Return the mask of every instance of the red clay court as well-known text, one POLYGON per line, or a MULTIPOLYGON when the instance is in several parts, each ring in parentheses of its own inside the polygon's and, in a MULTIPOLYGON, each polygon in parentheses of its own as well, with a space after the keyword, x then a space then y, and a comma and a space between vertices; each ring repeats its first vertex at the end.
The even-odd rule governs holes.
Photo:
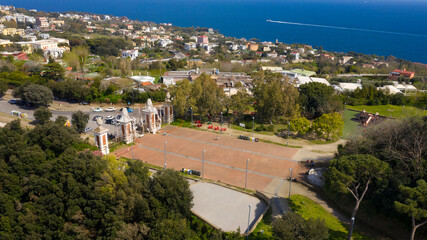
MULTIPOLYGON (((185 128, 176 128, 172 129, 168 126, 169 131, 166 135, 159 134, 147 134, 142 138, 136 140, 137 144, 133 150, 134 158, 160 167, 164 167, 164 142, 167 142, 166 147, 166 156, 167 168, 171 168, 177 170, 184 168, 196 170, 202 172, 202 152, 205 148, 204 161, 204 177, 212 180, 219 181, 235 186, 244 187, 245 183, 246 161, 250 159, 248 163, 248 175, 247 188, 255 190, 263 190, 274 178, 289 178, 290 174, 289 168, 293 168, 294 177, 300 176, 305 170, 303 166, 292 160, 293 156, 300 150, 296 148, 291 148, 260 142, 252 142, 238 139, 232 136, 220 135, 218 140, 216 140, 217 134, 213 133, 185 128)), ((132 151, 129 149, 119 150, 117 155, 132 158, 132 151)))

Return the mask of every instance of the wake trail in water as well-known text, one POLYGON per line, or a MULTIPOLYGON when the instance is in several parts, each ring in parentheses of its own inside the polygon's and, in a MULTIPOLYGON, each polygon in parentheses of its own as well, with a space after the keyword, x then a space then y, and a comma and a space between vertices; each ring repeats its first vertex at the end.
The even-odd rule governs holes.
POLYGON ((397 35, 412 36, 419 37, 423 37, 427 38, 427 35, 419 34, 407 33, 399 32, 387 31, 377 30, 358 28, 344 27, 338 26, 322 25, 316 24, 300 23, 296 22, 278 21, 268 19, 267 22, 283 24, 294 25, 304 26, 317 27, 335 29, 345 30, 360 31, 377 33, 392 34, 397 35))

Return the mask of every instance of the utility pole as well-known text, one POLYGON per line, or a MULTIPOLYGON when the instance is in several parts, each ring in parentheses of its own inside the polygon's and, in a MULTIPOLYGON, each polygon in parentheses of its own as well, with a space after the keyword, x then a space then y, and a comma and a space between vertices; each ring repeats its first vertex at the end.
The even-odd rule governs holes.
POLYGON ((291 190, 292 178, 293 168, 289 168, 290 172, 291 171, 290 181, 289 196, 289 200, 291 196, 291 190))
POLYGON ((165 140, 164 145, 164 169, 165 171, 167 167, 166 156, 166 146, 167 142, 165 140))
POLYGON ((253 122, 252 135, 252 139, 254 136, 254 116, 252 116, 253 122))
POLYGON ((248 167, 248 162, 251 160, 247 159, 246 164, 246 169, 245 184, 245 191, 247 187, 247 181, 248 167))
POLYGON ((204 179, 204 159, 205 149, 203 149, 202 154, 202 179, 204 179))

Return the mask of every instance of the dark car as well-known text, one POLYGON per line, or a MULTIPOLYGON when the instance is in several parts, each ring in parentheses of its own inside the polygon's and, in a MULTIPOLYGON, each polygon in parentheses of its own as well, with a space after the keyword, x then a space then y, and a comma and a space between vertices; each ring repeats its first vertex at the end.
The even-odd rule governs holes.
POLYGON ((114 125, 116 124, 116 119, 106 119, 105 124, 109 124, 114 125))
POLYGON ((98 118, 103 119, 103 117, 101 116, 94 116, 93 119, 93 121, 96 121, 98 118))
POLYGON ((84 129, 84 133, 86 133, 92 131, 92 128, 91 127, 87 127, 84 129))
POLYGON ((16 104, 19 102, 16 100, 12 99, 8 101, 10 104, 16 104))
POLYGON ((88 105, 88 102, 84 101, 83 101, 79 104, 82 105, 88 105))

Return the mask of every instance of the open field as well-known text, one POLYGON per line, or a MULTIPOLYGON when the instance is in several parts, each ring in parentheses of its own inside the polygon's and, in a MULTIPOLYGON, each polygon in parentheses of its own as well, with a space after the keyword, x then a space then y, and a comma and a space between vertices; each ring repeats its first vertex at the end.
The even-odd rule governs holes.
POLYGON ((366 110, 367 112, 375 114, 377 112, 382 116, 396 118, 415 116, 427 116, 427 110, 421 110, 421 109, 410 106, 404 106, 406 107, 401 106, 391 105, 380 105, 372 106, 364 105, 360 105, 358 106, 347 106, 348 109, 352 109, 354 110, 361 111, 366 110))
POLYGON ((343 116, 344 123, 343 134, 342 138, 347 140, 351 138, 351 136, 353 136, 358 133, 358 129, 357 127, 359 123, 351 119, 356 118, 357 112, 352 111, 348 110, 345 110, 343 116))
POLYGON ((158 166, 163 167, 165 163, 165 144, 166 146, 166 163, 167 167, 177 170, 184 168, 200 171, 205 178, 226 183, 235 186, 244 188, 245 184, 246 174, 246 162, 248 165, 247 188, 254 190, 263 190, 274 179, 286 179, 290 176, 289 168, 294 168, 294 176, 298 177, 306 171, 305 167, 292 159, 299 150, 294 148, 288 148, 272 144, 240 140, 232 136, 220 135, 218 141, 216 138, 217 134, 208 132, 170 126, 167 126, 164 131, 169 131, 167 135, 155 134, 156 135, 149 134, 137 140, 137 144, 133 147, 125 147, 116 151, 116 155, 128 158, 132 158, 132 151, 134 159, 139 159, 146 163, 152 164, 158 166), (202 152, 205 148, 204 161, 203 165, 202 152))
MULTIPOLYGON (((292 195, 290 201, 290 206, 293 211, 301 215, 304 219, 315 218, 313 219, 319 218, 324 220, 326 227, 329 228, 329 232, 330 236, 329 239, 346 239, 348 232, 348 227, 341 223, 337 218, 327 211, 321 206, 312 200, 304 196, 300 195, 292 195)), ((353 239, 359 240, 366 239, 370 239, 363 236, 356 232, 353 233, 353 239)))

